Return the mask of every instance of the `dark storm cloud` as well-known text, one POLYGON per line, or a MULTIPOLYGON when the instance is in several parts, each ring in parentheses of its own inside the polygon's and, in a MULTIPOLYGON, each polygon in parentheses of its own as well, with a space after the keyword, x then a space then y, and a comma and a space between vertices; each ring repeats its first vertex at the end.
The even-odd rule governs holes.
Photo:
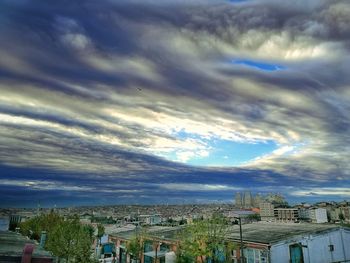
MULTIPOLYGON (((350 80, 348 73, 350 38, 349 24, 350 4, 346 1, 297 1, 290 3, 279 1, 246 1, 238 3, 227 1, 89 1, 59 1, 49 2, 33 1, 3 1, 0 5, 0 158, 1 165, 0 188, 11 187, 1 193, 5 204, 18 204, 33 193, 34 200, 56 196, 64 203, 76 196, 79 203, 105 202, 110 196, 124 203, 130 199, 151 202, 169 192, 169 202, 181 196, 190 200, 228 198, 233 191, 249 187, 262 191, 281 185, 285 192, 308 196, 309 192, 317 193, 333 184, 335 193, 344 194, 341 188, 348 185, 349 126, 350 80), (254 143, 273 140, 278 145, 278 149, 236 168, 214 167, 195 167, 181 163, 194 156, 210 156, 213 147, 207 142, 214 139, 254 143), (283 70, 270 72, 231 63, 236 58, 283 66, 283 70), (179 137, 180 131, 192 135, 188 138, 179 137), (299 191, 294 190, 302 183, 306 187, 299 191), (177 156, 169 161, 170 154, 177 156)), ((328 196, 332 191, 328 189, 324 191, 328 196)))

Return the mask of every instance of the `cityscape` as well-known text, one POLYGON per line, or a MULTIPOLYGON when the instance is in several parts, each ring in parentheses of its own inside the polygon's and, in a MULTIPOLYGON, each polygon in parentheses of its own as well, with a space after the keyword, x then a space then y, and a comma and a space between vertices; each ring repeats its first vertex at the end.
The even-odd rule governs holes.
POLYGON ((0 5, 0 263, 350 263, 350 25, 350 0, 71 0, 51 1, 29 0, 1 0, 0 5))
MULTIPOLYGON (((13 260, 27 242, 36 235, 39 247, 36 256, 40 262, 66 262, 70 259, 57 259, 44 249, 47 235, 55 231, 31 230, 27 232, 28 225, 35 230, 35 218, 42 220, 48 220, 61 217, 67 220, 77 220, 77 224, 92 229, 92 240, 86 248, 88 255, 81 261, 86 262, 116 262, 120 263, 135 262, 194 262, 178 252, 189 253, 183 246, 191 246, 186 240, 188 233, 184 231, 190 227, 192 235, 196 235, 197 226, 211 227, 213 232, 209 234, 210 242, 216 243, 220 248, 217 255, 200 250, 204 257, 210 257, 213 262, 283 262, 290 257, 299 263, 304 253, 315 262, 338 262, 347 257, 349 252, 346 248, 350 239, 350 201, 332 202, 320 202, 312 204, 302 203, 291 206, 280 193, 270 193, 266 195, 247 191, 236 192, 231 203, 193 204, 165 205, 125 205, 91 206, 56 208, 58 207, 42 208, 38 204, 37 208, 8 208, 0 209, 0 242, 6 247, 11 246, 12 255, 6 254, 0 247, 0 261, 5 262, 13 260), (214 241, 216 231, 224 242, 214 241), (22 234, 26 235, 28 239, 18 237, 22 234), (141 246, 134 247, 135 242, 141 246)), ((71 252, 65 252, 73 258, 74 263, 77 259, 77 255, 71 252)), ((205 229, 199 228, 202 239, 205 229)), ((198 242, 194 237, 190 242, 198 242)), ((196 260, 202 262, 201 258, 196 260)))

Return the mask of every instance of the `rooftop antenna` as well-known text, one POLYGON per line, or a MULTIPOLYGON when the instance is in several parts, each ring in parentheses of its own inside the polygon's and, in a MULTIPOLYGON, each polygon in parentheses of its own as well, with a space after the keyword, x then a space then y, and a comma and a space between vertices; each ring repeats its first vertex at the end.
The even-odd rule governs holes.
POLYGON ((38 203, 37 206, 37 215, 39 215, 40 211, 40 203, 38 203))

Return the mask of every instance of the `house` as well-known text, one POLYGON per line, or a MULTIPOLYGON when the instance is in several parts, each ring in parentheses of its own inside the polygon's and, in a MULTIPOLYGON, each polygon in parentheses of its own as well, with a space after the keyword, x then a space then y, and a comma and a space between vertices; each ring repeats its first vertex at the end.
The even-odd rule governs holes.
MULTIPOLYGON (((229 258, 224 258, 222 262, 229 261, 236 263, 244 256, 245 262, 264 263, 316 263, 343 262, 350 261, 350 252, 349 248, 350 240, 350 229, 331 224, 289 223, 267 223, 261 222, 251 224, 241 224, 242 230, 243 255, 241 255, 241 250, 240 246, 241 238, 238 225, 230 225, 228 233, 223 239, 229 243, 237 244, 231 251, 227 251, 229 245, 222 255, 230 255, 229 258)), ((182 228, 178 227, 151 227, 150 231, 147 235, 149 239, 145 241, 144 250, 141 257, 141 263, 173 263, 175 254, 179 240, 177 240, 178 235, 176 233, 182 228)), ((128 241, 135 233, 135 231, 118 232, 115 235, 111 234, 110 241, 115 242, 117 248, 118 263, 127 263, 131 262, 129 257, 125 249, 128 241)))
MULTIPOLYGON (((151 263, 155 262, 160 263, 171 263, 175 262, 175 254, 177 247, 178 242, 177 238, 177 234, 182 228, 182 226, 172 227, 156 226, 152 226, 147 229, 147 239, 144 240, 143 245, 143 250, 141 254, 141 263, 151 263)), ((128 263, 132 262, 131 255, 127 253, 127 242, 131 240, 136 235, 137 231, 142 231, 135 229, 121 232, 113 233, 109 234, 109 241, 114 243, 116 246, 116 253, 117 263, 128 263)))
POLYGON ((0 231, 0 263, 6 263, 10 262, 27 263, 31 262, 34 263, 50 263, 54 261, 50 253, 42 249, 32 240, 30 240, 18 233, 7 231, 0 231))
MULTIPOLYGON (((350 259, 350 252, 349 248, 350 240, 350 229, 328 224, 310 224, 306 223, 302 224, 290 223, 263 223, 259 223, 242 225, 242 237, 244 244, 243 255, 247 262, 262 263, 314 263, 345 262, 350 259)), ((232 229, 231 234, 227 239, 239 242, 240 238, 239 231, 232 229)), ((233 261, 238 262, 240 251, 236 251, 233 255, 233 261)))

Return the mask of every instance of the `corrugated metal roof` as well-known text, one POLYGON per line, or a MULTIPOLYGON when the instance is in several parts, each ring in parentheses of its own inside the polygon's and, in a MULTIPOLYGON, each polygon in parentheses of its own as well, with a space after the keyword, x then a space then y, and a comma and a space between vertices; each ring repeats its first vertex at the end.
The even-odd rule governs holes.
MULTIPOLYGON (((242 226, 242 231, 243 241, 248 242, 266 244, 271 244, 291 238, 291 237, 306 234, 315 234, 330 231, 339 228, 337 225, 331 224, 291 223, 278 223, 274 222, 270 223, 258 222, 260 223, 244 224, 242 226)), ((177 240, 177 234, 181 227, 169 227, 163 228, 159 228, 150 228, 148 234, 152 237, 157 237, 158 239, 169 240, 177 240)), ((239 229, 239 225, 233 225, 228 227, 227 234, 225 235, 225 239, 236 240, 237 242, 240 238, 239 229)), ((135 233, 135 231, 126 231, 113 234, 112 235, 126 239, 130 239, 135 233)))
MULTIPOLYGON (((13 256, 22 255, 23 249, 26 243, 29 243, 34 244, 36 243, 32 240, 28 239, 20 234, 8 231, 0 231, 0 255, 5 256, 13 256)), ((33 251, 33 256, 36 257, 51 257, 50 253, 44 250, 40 249, 38 244, 36 244, 34 252, 33 251)))

